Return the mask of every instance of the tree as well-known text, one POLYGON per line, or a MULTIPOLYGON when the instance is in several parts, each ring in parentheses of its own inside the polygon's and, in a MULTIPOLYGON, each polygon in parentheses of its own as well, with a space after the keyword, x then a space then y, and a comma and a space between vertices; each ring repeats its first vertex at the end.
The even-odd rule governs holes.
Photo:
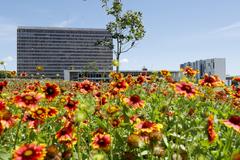
POLYGON ((7 78, 7 73, 5 63, 4 61, 0 61, 0 65, 3 66, 4 70, 4 71, 0 73, 0 78, 7 78))
POLYGON ((3 66, 5 71, 6 71, 5 62, 4 61, 0 61, 0 65, 2 65, 3 66))
MULTIPOLYGON (((113 51, 116 56, 116 60, 118 64, 119 64, 120 56, 123 53, 127 52, 135 46, 136 42, 140 40, 144 37, 145 33, 145 32, 142 20, 142 13, 140 12, 132 11, 128 11, 124 12, 123 9, 123 5, 120 0, 101 0, 103 5, 102 7, 105 8, 107 15, 113 16, 114 18, 115 19, 107 24, 107 29, 111 34, 114 42, 113 43, 115 49, 113 51), (109 4, 111 1, 111 5, 109 4)), ((116 66, 116 72, 119 72, 119 65, 117 65, 116 66)), ((108 43, 104 43, 108 45, 110 44, 108 43)))

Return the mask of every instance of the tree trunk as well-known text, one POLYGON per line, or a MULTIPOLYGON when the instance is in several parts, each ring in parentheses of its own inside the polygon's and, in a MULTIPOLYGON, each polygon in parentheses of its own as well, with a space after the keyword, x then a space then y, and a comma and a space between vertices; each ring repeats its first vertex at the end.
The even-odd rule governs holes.
POLYGON ((121 54, 117 54, 116 61, 117 59, 118 65, 116 67, 116 72, 119 73, 119 69, 120 61, 119 63, 120 55, 121 54))

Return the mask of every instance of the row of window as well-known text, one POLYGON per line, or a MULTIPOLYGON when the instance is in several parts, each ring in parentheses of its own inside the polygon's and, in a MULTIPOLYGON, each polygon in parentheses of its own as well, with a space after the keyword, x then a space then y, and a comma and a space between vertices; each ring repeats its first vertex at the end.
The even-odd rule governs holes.
MULTIPOLYGON (((54 69, 46 69, 43 71, 39 71, 39 72, 34 69, 24 68, 18 68, 17 71, 20 72, 36 73, 46 74, 51 73, 58 73, 63 72, 64 69, 52 68, 54 69)), ((98 67, 98 70, 112 70, 112 68, 108 68, 104 67, 106 68, 102 67, 98 67)), ((92 70, 90 71, 94 71, 94 69, 89 69, 89 70, 82 68, 74 68, 78 70, 88 71, 92 70)), ((67 69, 71 70, 71 68, 64 68, 67 69)))
POLYGON ((96 52, 92 51, 78 52, 73 53, 75 52, 51 52, 53 51, 49 52, 50 51, 44 52, 44 51, 36 53, 32 51, 30 52, 18 51, 18 52, 17 56, 18 54, 21 57, 33 56, 34 57, 42 56, 47 57, 45 56, 60 57, 66 57, 64 56, 70 57, 74 56, 78 57, 91 56, 89 57, 96 56, 109 56, 107 57, 111 56, 112 58, 112 52, 105 52, 101 51, 103 52, 95 51, 96 52))
POLYGON ((27 58, 18 57, 18 60, 16 60, 20 63, 21 62, 29 62, 34 61, 49 62, 47 61, 51 60, 51 62, 76 62, 80 63, 80 62, 82 63, 88 61, 94 61, 92 60, 99 62, 111 62, 112 60, 113 59, 109 57, 105 58, 107 57, 98 57, 94 58, 96 57, 80 58, 74 58, 76 59, 69 57, 56 58, 52 57, 38 57, 34 58, 30 57, 32 58, 25 57, 27 58))
POLYGON ((108 31, 103 29, 99 30, 101 29, 97 30, 99 29, 94 30, 92 29, 89 30, 85 29, 81 30, 82 29, 76 30, 71 29, 67 30, 63 29, 64 30, 59 30, 49 29, 51 28, 47 29, 26 29, 28 28, 24 29, 20 28, 19 27, 18 32, 25 33, 23 32, 30 33, 83 33, 88 34, 86 33, 93 34, 104 34, 108 33, 108 31))
POLYGON ((17 52, 20 56, 20 54, 27 55, 41 55, 42 52, 42 55, 52 55, 56 56, 63 55, 84 55, 84 54, 88 55, 97 54, 97 55, 101 54, 105 54, 112 55, 112 52, 108 50, 38 50, 22 49, 17 49, 17 52))
POLYGON ((40 41, 64 41, 62 40, 67 41, 78 41, 87 40, 92 41, 97 40, 95 41, 102 40, 111 40, 111 38, 99 37, 89 37, 77 38, 73 38, 59 37, 53 38, 55 37, 17 37, 17 40, 20 41, 27 41, 31 40, 40 41))
POLYGON ((79 61, 69 62, 60 64, 58 64, 62 62, 60 61, 55 62, 53 61, 48 61, 47 63, 43 61, 37 61, 29 63, 31 62, 29 61, 18 61, 18 65, 19 67, 23 66, 21 67, 27 66, 31 68, 32 68, 40 64, 41 65, 45 67, 62 67, 64 68, 68 66, 78 66, 76 67, 91 66, 93 67, 98 66, 109 66, 113 65, 109 62, 103 61, 97 61, 97 64, 92 64, 93 61, 90 60, 85 62, 81 61, 79 61))
POLYGON ((66 38, 81 37, 91 37, 95 38, 96 37, 106 38, 110 38, 112 37, 108 34, 71 34, 73 35, 69 34, 60 34, 62 35, 52 34, 51 33, 44 35, 39 35, 33 34, 21 33, 23 34, 18 33, 17 36, 19 38, 31 38, 29 37, 36 38, 41 37, 45 38, 49 37, 51 38, 64 37, 66 40, 66 38))
POLYGON ((17 41, 19 45, 20 44, 27 44, 25 43, 30 44, 28 43, 35 44, 40 44, 38 43, 43 44, 43 43, 50 44, 56 44, 54 43, 61 44, 79 44, 79 43, 81 44, 82 42, 87 43, 87 42, 91 43, 106 40, 104 39, 79 39, 75 40, 69 39, 65 39, 59 40, 51 39, 45 40, 47 39, 33 39, 35 40, 29 39, 25 39, 27 40, 19 40, 17 41))
POLYGON ((18 49, 17 52, 18 54, 31 55, 29 54, 35 55, 39 55, 39 53, 43 53, 43 55, 49 55, 53 54, 56 55, 60 55, 62 53, 65 55, 69 55, 73 53, 74 54, 75 52, 75 55, 81 55, 85 53, 85 54, 90 55, 91 53, 95 54, 93 53, 99 54, 103 53, 107 53, 111 55, 113 53, 108 50, 38 50, 22 49, 18 49))
POLYGON ((93 66, 91 67, 98 66, 110 66, 113 64, 109 63, 102 61, 103 62, 97 61, 98 62, 94 61, 89 61, 91 60, 84 62, 71 62, 61 63, 52 61, 48 61, 48 63, 46 63, 43 61, 37 61, 29 63, 29 61, 24 61, 22 62, 24 63, 20 62, 18 64, 19 67, 23 67, 27 66, 28 67, 33 68, 39 65, 41 65, 45 67, 56 67, 56 66, 60 67, 65 68, 69 66, 83 67, 84 66, 93 66))
POLYGON ((62 44, 58 45, 54 44, 32 44, 27 43, 23 44, 17 44, 18 48, 20 47, 23 48, 36 48, 34 49, 41 48, 39 49, 46 48, 68 48, 70 49, 75 48, 79 48, 80 46, 80 49, 84 47, 88 48, 86 49, 98 48, 96 49, 108 48, 109 50, 109 47, 105 46, 98 45, 95 43, 80 43, 76 45, 71 45, 71 43, 69 44, 62 44), (52 47, 47 47, 49 46, 54 46, 52 47), (38 46, 43 46, 41 47, 38 46))
POLYGON ((62 46, 57 47, 55 46, 51 47, 45 46, 40 47, 36 46, 19 46, 18 44, 17 48, 18 50, 22 49, 34 51, 37 50, 43 50, 45 49, 47 51, 51 50, 52 52, 52 50, 61 51, 65 50, 68 51, 72 51, 70 50, 74 51, 78 50, 83 51, 92 51, 96 50, 97 52, 102 51, 111 51, 113 50, 108 47, 100 46, 101 47, 95 46, 74 46, 76 47, 72 46, 64 46, 60 47, 62 46))
POLYGON ((34 58, 39 57, 50 57, 54 58, 61 57, 72 57, 79 58, 96 57, 94 56, 98 57, 101 56, 99 57, 104 57, 108 58, 113 57, 113 56, 112 52, 74 52, 76 53, 72 52, 48 52, 50 51, 46 52, 36 52, 36 53, 34 52, 18 51, 17 55, 19 58, 32 57, 34 58))

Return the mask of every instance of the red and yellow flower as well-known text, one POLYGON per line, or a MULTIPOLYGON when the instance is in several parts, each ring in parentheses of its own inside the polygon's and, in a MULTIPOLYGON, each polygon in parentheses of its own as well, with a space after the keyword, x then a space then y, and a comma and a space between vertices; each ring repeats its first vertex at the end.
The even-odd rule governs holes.
POLYGON ((98 98, 97 97, 97 102, 98 106, 102 106, 106 104, 108 101, 107 100, 107 96, 104 95, 102 96, 98 98))
POLYGON ((160 72, 163 77, 167 77, 171 76, 171 73, 167 70, 161 70, 160 72))
POLYGON ((211 75, 205 74, 203 79, 199 80, 199 84, 202 86, 212 87, 216 87, 223 86, 224 84, 219 78, 219 77, 215 75, 211 75))
POLYGON ((57 108, 53 107, 49 107, 47 113, 49 117, 52 117, 58 114, 58 112, 57 108))
POLYGON ((3 110, 5 110, 6 109, 6 105, 4 101, 0 99, 0 111, 3 110))
POLYGON ((214 129, 214 116, 211 114, 208 118, 208 129, 207 127, 208 133, 208 139, 211 144, 215 139, 216 139, 217 135, 214 129))
POLYGON ((28 128, 33 129, 35 130, 33 131, 38 131, 38 126, 44 123, 44 120, 42 119, 40 119, 33 117, 33 115, 32 111, 27 111, 29 112, 25 112, 23 119, 23 122, 27 122, 28 124, 28 128))
POLYGON ((4 127, 5 128, 9 128, 15 125, 16 121, 17 121, 18 117, 13 115, 12 114, 9 110, 5 109, 6 110, 1 110, 0 113, 0 122, 4 127))
MULTIPOLYGON (((135 78, 132 78, 134 77, 130 74, 128 74, 125 79, 127 83, 131 86, 132 86, 137 83, 138 83, 136 79, 135 81, 135 78)), ((141 81, 141 80, 140 79, 140 81, 141 81)))
POLYGON ((34 85, 34 84, 31 84, 27 85, 25 92, 33 92, 37 91, 37 86, 34 85))
POLYGON ((21 95, 17 95, 14 100, 16 104, 20 107, 27 108, 29 109, 36 108, 37 105, 39 101, 43 96, 42 94, 35 92, 29 92, 27 93, 22 93, 21 95))
POLYGON ((12 77, 15 77, 17 73, 16 71, 11 71, 10 74, 12 77))
POLYGON ((60 129, 56 134, 56 139, 57 139, 59 143, 65 144, 66 146, 70 148, 73 147, 74 143, 75 145, 77 141, 76 136, 76 134, 74 132, 74 128, 72 123, 66 123, 63 128, 60 129))
POLYGON ((112 72, 109 74, 109 77, 117 81, 122 79, 124 76, 122 73, 112 72))
POLYGON ((158 124, 147 120, 138 120, 138 122, 134 125, 135 131, 134 133, 137 134, 149 134, 155 132, 159 132, 163 127, 163 125, 162 124, 158 124))
POLYGON ((25 144, 19 147, 14 151, 13 156, 13 160, 44 160, 45 156, 46 156, 46 152, 45 145, 39 144, 41 145, 38 145, 33 143, 31 144, 25 144))
POLYGON ((61 158, 61 154, 56 145, 51 145, 47 147, 46 151, 47 153, 46 154, 46 158, 44 159, 49 160, 60 160, 61 158))
POLYGON ((4 131, 4 127, 0 121, 0 137, 1 135, 4 131))
POLYGON ((232 89, 232 90, 231 94, 233 98, 240 98, 240 87, 239 86, 237 87, 233 86, 232 89))
POLYGON ((117 92, 125 91, 128 87, 128 82, 127 84, 126 80, 122 79, 122 80, 115 82, 111 82, 111 84, 110 84, 112 88, 115 88, 117 92))
POLYGON ((33 118, 38 119, 45 120, 48 116, 48 112, 47 108, 39 107, 35 109, 31 111, 31 112, 33 116, 33 118))
POLYGON ((59 85, 47 83, 46 83, 44 88, 43 86, 43 92, 45 93, 45 97, 49 100, 51 101, 53 99, 60 94, 60 88, 57 86, 59 85))
POLYGON ((87 80, 82 81, 84 82, 78 82, 74 84, 74 88, 79 90, 81 93, 86 94, 87 94, 93 91, 94 89, 94 85, 91 81, 87 80))
POLYGON ((120 107, 114 106, 109 106, 107 109, 107 113, 112 115, 113 114, 117 113, 120 109, 118 108, 120 107))
POLYGON ((20 75, 20 77, 27 77, 28 75, 28 73, 26 72, 21 72, 20 75))
POLYGON ((137 78, 136 82, 139 84, 142 84, 146 81, 146 77, 142 75, 139 75, 137 78))
POLYGON ((3 90, 3 88, 7 86, 8 82, 6 81, 1 81, 0 84, 0 94, 3 90))
POLYGON ((240 82, 240 77, 235 77, 231 80, 238 82, 240 82))
POLYGON ((192 68, 188 66, 186 67, 182 69, 181 69, 184 75, 186 75, 192 77, 196 76, 199 72, 196 70, 195 70, 192 68))
POLYGON ((141 99, 139 95, 133 95, 131 96, 129 97, 131 98, 124 98, 124 102, 128 105, 132 107, 133 107, 133 109, 141 108, 144 107, 144 101, 142 100, 141 99))
POLYGON ((175 89, 176 93, 180 94, 187 97, 191 97, 195 96, 197 92, 195 86, 194 88, 193 83, 187 82, 180 82, 175 84, 175 89))
POLYGON ((77 109, 77 107, 78 101, 76 101, 72 100, 69 96, 67 99, 67 102, 64 107, 66 109, 69 111, 73 111, 77 109))
POLYGON ((222 123, 226 126, 232 128, 238 132, 239 134, 240 132, 240 116, 236 115, 231 116, 228 120, 223 120, 222 123))
POLYGON ((111 138, 110 134, 104 133, 97 133, 97 135, 96 133, 92 139, 92 141, 91 146, 95 149, 97 149, 108 150, 111 144, 111 138))

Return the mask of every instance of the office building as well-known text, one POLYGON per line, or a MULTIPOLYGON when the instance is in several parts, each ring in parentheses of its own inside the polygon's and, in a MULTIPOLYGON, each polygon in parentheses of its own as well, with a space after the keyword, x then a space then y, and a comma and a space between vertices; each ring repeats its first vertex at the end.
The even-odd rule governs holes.
POLYGON ((197 79, 203 78, 204 74, 206 73, 210 75, 218 75, 221 79, 225 81, 226 79, 226 62, 225 58, 211 58, 213 59, 200 60, 193 62, 188 62, 180 65, 180 68, 186 68, 184 67, 189 66, 193 68, 194 69, 199 71, 199 74, 197 75, 197 79))
POLYGON ((64 75, 64 70, 82 70, 86 69, 110 71, 112 70, 112 64, 113 54, 112 49, 106 46, 101 45, 97 42, 108 40, 110 42, 112 42, 111 34, 105 29, 89 29, 69 28, 47 27, 18 27, 17 32, 17 69, 18 73, 25 72, 32 76, 39 75, 43 75, 47 78, 54 78, 59 77, 63 79, 64 75), (42 69, 35 69, 40 68, 42 69))

